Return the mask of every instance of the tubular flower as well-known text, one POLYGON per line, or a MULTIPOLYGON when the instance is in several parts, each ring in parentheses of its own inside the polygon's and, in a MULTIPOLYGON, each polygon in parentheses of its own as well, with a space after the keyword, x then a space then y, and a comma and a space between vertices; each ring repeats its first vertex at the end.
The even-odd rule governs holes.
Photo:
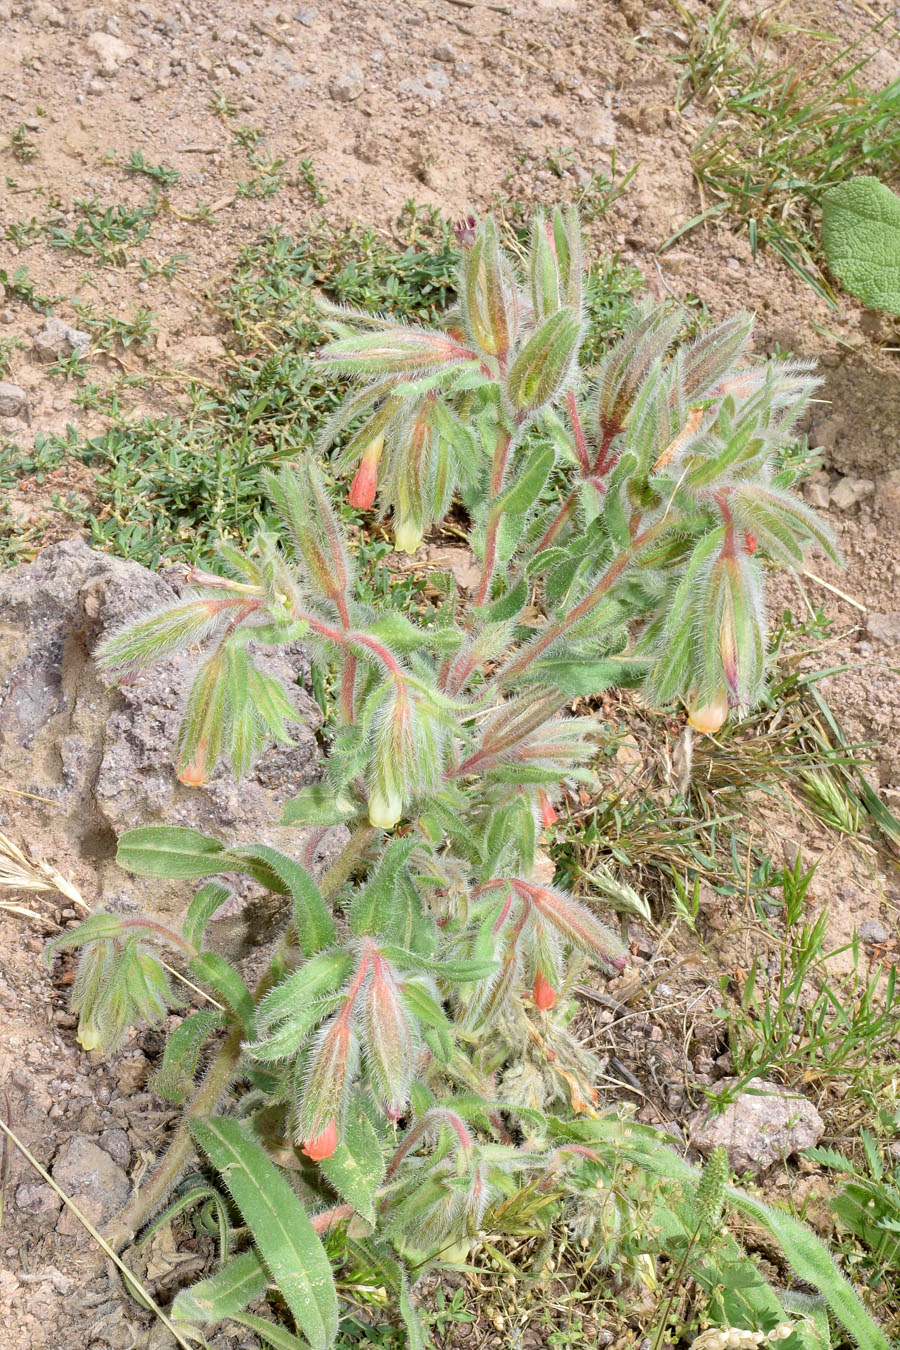
POLYGON ((355 508, 366 510, 371 508, 376 496, 378 481, 378 468, 384 447, 384 437, 380 434, 367 445, 349 491, 348 503, 355 508))
POLYGON ((548 1011, 555 1006, 557 995, 553 987, 546 978, 542 971, 538 970, 534 982, 532 993, 532 998, 536 1007, 542 1011, 548 1011))
POLYGON ((396 524, 394 535, 395 551, 414 554, 422 542, 424 532, 421 526, 409 517, 405 517, 396 524))
POLYGON ((689 706, 688 724, 695 730, 703 734, 711 735, 720 730, 728 716, 729 708, 727 693, 723 688, 710 700, 703 704, 693 704, 689 706))
POLYGON ((386 829, 393 829, 400 819, 403 812, 403 801, 401 796, 397 791, 389 790, 382 792, 377 789, 371 793, 369 800, 369 818, 370 824, 377 828, 386 829))
POLYGON ((338 1146, 338 1136, 336 1122, 332 1117, 317 1136, 306 1141, 303 1146, 303 1153, 314 1162, 320 1162, 333 1156, 338 1146))
POLYGON ((558 815, 548 795, 544 791, 539 791, 538 796, 538 803, 540 811, 541 823, 544 828, 548 828, 558 821, 558 815))

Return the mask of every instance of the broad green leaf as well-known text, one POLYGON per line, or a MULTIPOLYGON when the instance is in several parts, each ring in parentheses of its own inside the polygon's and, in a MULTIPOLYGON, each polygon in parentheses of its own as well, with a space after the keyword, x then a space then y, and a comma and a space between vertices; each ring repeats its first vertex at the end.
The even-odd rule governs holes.
POLYGON ((544 444, 536 446, 516 475, 515 480, 507 490, 503 492, 493 505, 494 510, 500 509, 515 514, 525 514, 538 499, 555 461, 555 453, 552 446, 544 444))
POLYGON ((285 855, 264 844, 231 849, 230 857, 237 860, 244 870, 248 870, 276 893, 290 894, 294 902, 294 916, 301 948, 309 957, 335 941, 334 922, 314 880, 304 868, 285 855), (262 873, 253 868, 253 864, 262 864, 262 873))
POLYGON ((528 581, 523 577, 519 582, 503 595, 485 605, 477 607, 473 611, 480 621, 487 623, 505 622, 516 617, 526 602, 529 594, 528 581))
POLYGON ((424 1025, 447 1031, 451 1031, 451 1023, 445 1012, 420 983, 410 980, 403 983, 401 987, 401 997, 408 1010, 424 1025))
POLYGON ((837 185, 824 194, 822 206, 823 243, 829 267, 849 292, 869 306, 900 315, 900 197, 874 177, 858 176, 837 185))
POLYGON ((338 1306, 331 1265, 323 1246, 296 1194, 242 1122, 229 1118, 215 1117, 190 1122, 195 1139, 222 1177, 250 1229, 257 1248, 298 1326, 315 1350, 328 1350, 337 1334, 338 1306))
POLYGON ((251 1249, 234 1257, 216 1274, 182 1290, 177 1296, 173 1305, 172 1314, 176 1319, 212 1323, 234 1316, 265 1293, 268 1282, 266 1269, 256 1251, 251 1249))
POLYGON ((286 803, 279 823, 284 826, 328 826, 342 823, 357 812, 358 808, 349 798, 338 795, 321 785, 311 785, 303 789, 286 803))
POLYGON ((123 869, 138 875, 182 879, 204 877, 223 871, 224 846, 220 841, 191 828, 171 826, 149 826, 127 831, 119 838, 116 861, 123 869))
POLYGON ((368 1222, 374 1225, 376 1221, 375 1200, 377 1189, 384 1177, 385 1167, 381 1145, 374 1127, 358 1102, 352 1102, 346 1113, 342 1139, 333 1156, 320 1162, 320 1169, 337 1192, 368 1222))
POLYGON ((612 658, 597 661, 559 658, 549 658, 533 663, 532 672, 535 678, 559 690, 569 696, 588 696, 601 693, 613 685, 632 684, 643 678, 647 664, 635 659, 620 660, 612 658))
POLYGON ((352 957, 347 950, 333 950, 316 955, 294 971, 266 994, 258 1007, 256 1020, 258 1028, 265 1030, 277 1022, 302 1012, 317 999, 339 988, 348 974, 352 965, 352 957))
POLYGON ((232 895, 232 891, 221 883, 210 882, 198 890, 190 904, 182 928, 185 939, 198 950, 202 948, 206 926, 213 916, 232 895))
POLYGON ((393 945, 384 945, 381 949, 383 955, 400 968, 409 968, 422 970, 453 982, 470 982, 485 978, 494 971, 497 963, 493 960, 478 960, 429 958, 393 945))
POLYGON ((203 952, 188 963, 192 972, 201 982, 210 986, 216 994, 239 1019, 248 1037, 252 1036, 254 1008, 252 995, 237 971, 216 952, 203 952))

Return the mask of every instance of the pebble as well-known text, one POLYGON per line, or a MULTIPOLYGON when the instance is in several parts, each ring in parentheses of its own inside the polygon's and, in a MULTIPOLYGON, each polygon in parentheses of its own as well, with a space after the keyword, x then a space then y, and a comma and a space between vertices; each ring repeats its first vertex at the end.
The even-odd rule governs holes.
POLYGON ((457 60, 457 52, 450 43, 444 42, 435 46, 432 53, 434 59, 442 62, 453 63, 457 60))
POLYGON ((313 8, 309 8, 301 10, 297 13, 296 17, 300 24, 306 27, 310 27, 315 23, 317 16, 317 10, 313 8))
POLYGON ((15 384, 0 380, 0 417, 12 418, 17 417, 24 411, 26 404, 26 391, 15 384))
POLYGON ((364 80, 361 71, 356 67, 350 67, 332 78, 329 87, 331 98, 338 102, 351 102, 360 97, 364 90, 364 80))
POLYGON ((112 1157, 117 1164, 125 1170, 129 1166, 132 1155, 132 1148, 128 1135, 125 1130, 117 1128, 110 1128, 103 1131, 98 1138, 99 1146, 112 1157))
POLYGON ((40 361, 50 362, 56 360, 61 353, 67 355, 72 352, 79 351, 89 345, 90 337, 88 333, 74 328, 55 317, 47 317, 43 326, 33 337, 33 348, 40 361))
POLYGON ((124 1206, 130 1195, 131 1186, 127 1175, 108 1153, 86 1136, 76 1135, 61 1149, 51 1170, 54 1180, 81 1205, 80 1200, 89 1200, 91 1209, 103 1223, 124 1206))
POLYGON ((15 1193, 16 1207, 24 1213, 45 1218, 51 1218, 58 1214, 63 1202, 51 1186, 45 1183, 26 1182, 18 1186, 15 1193))
POLYGON ((859 937, 867 942, 880 943, 886 942, 890 937, 890 933, 886 925, 875 919, 869 919, 860 924, 858 930, 859 937))
POLYGON ((842 511, 848 510, 875 491, 875 483, 870 479, 846 477, 839 480, 830 492, 830 504, 835 508, 842 511))
POLYGON ((886 645, 892 645, 900 643, 900 612, 879 613, 875 611, 871 611, 866 615, 865 626, 866 635, 875 643, 886 645))
POLYGON ((449 77, 442 71, 437 69, 433 69, 426 72, 424 79, 425 86, 430 89, 443 90, 449 86, 449 77))

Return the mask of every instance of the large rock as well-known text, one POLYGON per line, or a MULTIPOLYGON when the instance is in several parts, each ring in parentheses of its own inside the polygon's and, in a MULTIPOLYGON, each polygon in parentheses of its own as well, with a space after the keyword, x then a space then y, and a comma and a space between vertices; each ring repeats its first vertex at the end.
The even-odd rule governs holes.
POLYGON ((297 643, 253 653, 260 669, 283 680, 297 711, 293 746, 269 749, 248 778, 239 781, 222 765, 203 788, 186 788, 174 777, 173 758, 177 728, 195 662, 190 655, 177 655, 122 683, 100 672, 90 656, 100 638, 122 625, 177 598, 169 582, 136 564, 93 551, 81 539, 71 539, 45 549, 34 562, 0 575, 0 772, 4 781, 58 804, 45 812, 48 831, 95 868, 99 898, 116 909, 181 910, 192 893, 192 885, 135 878, 119 870, 114 861, 117 835, 137 825, 164 824, 190 826, 230 842, 263 841, 299 857, 310 832, 276 826, 284 801, 321 773, 315 731, 322 721, 318 706, 298 683, 308 675, 308 653, 297 643))
MULTIPOLYGON (((707 1108, 695 1114, 690 1123, 690 1140, 702 1155, 707 1156, 719 1145, 726 1148, 732 1170, 737 1173, 763 1173, 775 1164, 817 1144, 824 1131, 824 1123, 815 1107, 804 1096, 773 1082, 757 1079, 718 1115, 707 1108)), ((721 1093, 736 1083, 737 1079, 724 1079, 715 1089, 721 1093)))
POLYGON ((129 1198, 131 1186, 128 1176, 110 1155, 85 1136, 76 1134, 61 1150, 52 1168, 53 1178, 93 1223, 103 1223, 120 1210, 129 1198))

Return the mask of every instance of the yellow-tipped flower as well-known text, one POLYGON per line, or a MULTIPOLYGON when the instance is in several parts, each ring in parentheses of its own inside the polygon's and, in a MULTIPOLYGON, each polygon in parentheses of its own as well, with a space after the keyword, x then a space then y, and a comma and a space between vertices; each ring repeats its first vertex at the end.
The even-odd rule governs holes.
POLYGON ((719 731, 727 719, 729 711, 729 706, 727 692, 723 689, 707 702, 702 704, 693 704, 689 706, 688 723, 693 729, 703 734, 712 735, 719 731))
POLYGON ((395 551, 414 554, 422 542, 424 531, 412 518, 407 517, 400 520, 395 529, 394 540, 395 551))
POLYGON ((389 789, 383 793, 376 788, 369 797, 369 822, 374 827, 388 830, 394 828, 403 814, 403 801, 401 795, 397 792, 389 789))

